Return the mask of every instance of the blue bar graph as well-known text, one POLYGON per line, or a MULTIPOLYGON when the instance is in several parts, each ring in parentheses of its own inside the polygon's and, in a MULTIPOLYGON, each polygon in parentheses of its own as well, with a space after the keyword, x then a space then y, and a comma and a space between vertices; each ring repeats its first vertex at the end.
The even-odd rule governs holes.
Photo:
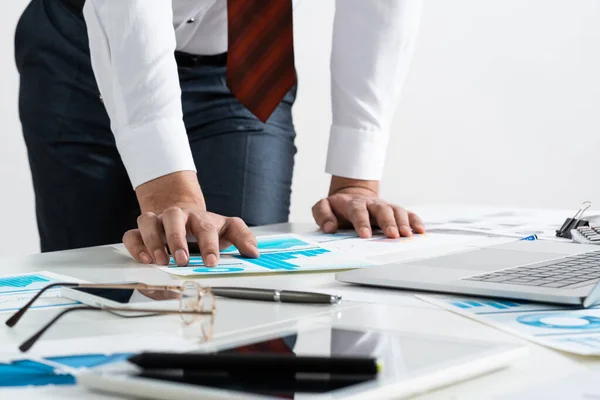
POLYGON ((47 360, 73 368, 90 368, 117 362, 124 361, 135 354, 131 353, 117 353, 108 355, 102 354, 88 354, 67 356, 51 357, 47 358, 47 360))
POLYGON ((50 279, 40 275, 24 275, 26 276, 8 277, 4 278, 0 278, 0 288, 4 287, 17 288, 24 288, 29 286, 35 283, 44 282, 50 282, 50 279))
MULTIPOLYGON (((57 385, 70 385, 75 384, 75 376, 63 373, 57 373, 53 367, 39 362, 25 359, 6 364, 0 363, 0 387, 19 387, 34 386, 57 385)), ((88 354, 71 356, 49 357, 47 360, 73 368, 91 368, 116 362, 122 362, 134 354, 127 353, 119 353, 110 355, 98 354, 88 354)))
MULTIPOLYGON (((188 261, 188 267, 197 266, 203 267, 205 265, 201 256, 197 256, 191 255, 188 261)), ((224 260, 222 257, 219 262, 219 266, 223 266, 238 265, 243 264, 240 262, 231 262, 231 260, 224 260)), ((179 268, 172 256, 171 255, 168 267, 171 268, 179 268)))
MULTIPOLYGON (((271 237, 258 238, 258 246, 259 251, 282 250, 286 250, 301 246, 310 246, 311 244, 292 236, 279 236, 270 238, 271 237)), ((237 251, 236 247, 231 246, 221 251, 222 254, 232 253, 237 251)))
POLYGON ((451 302, 451 304, 462 309, 467 309, 481 307, 491 307, 496 309, 500 309, 504 310, 512 308, 516 308, 521 306, 521 304, 510 301, 504 300, 488 300, 482 301, 466 300, 464 301, 455 301, 451 302))
POLYGON ((291 251, 279 253, 271 253, 261 254, 259 258, 254 259, 248 258, 243 258, 244 261, 271 270, 287 270, 291 271, 296 270, 300 267, 286 261, 299 258, 297 256, 314 257, 331 251, 321 248, 317 249, 314 249, 291 251))
POLYGON ((0 387, 23 387, 34 386, 57 385, 70 385, 75 384, 75 376, 68 374, 55 374, 54 368, 34 361, 26 360, 17 361, 7 364, 0 363, 0 387))

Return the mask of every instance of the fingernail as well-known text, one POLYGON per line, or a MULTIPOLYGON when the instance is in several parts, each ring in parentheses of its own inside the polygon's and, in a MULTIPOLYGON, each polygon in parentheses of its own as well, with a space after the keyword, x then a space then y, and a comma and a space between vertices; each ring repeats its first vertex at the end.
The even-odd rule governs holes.
POLYGON ((168 258, 164 251, 160 250, 156 250, 153 254, 154 254, 154 258, 156 262, 157 263, 163 265, 167 265, 169 260, 168 259, 168 258))
POLYGON ((256 255, 260 254, 259 253, 259 251, 257 245, 254 243, 250 243, 250 247, 254 250, 256 255))
POLYGON ((139 257, 139 258, 144 264, 148 264, 152 263, 152 259, 148 254, 144 252, 140 252, 139 257))
POLYGON ((334 223, 331 221, 329 221, 325 223, 323 227, 324 232, 328 233, 333 232, 334 228, 334 223))
POLYGON ((175 251, 175 260, 178 265, 187 265, 188 261, 187 253, 183 249, 179 249, 175 251))
POLYGON ((423 226, 425 225, 419 224, 415 226, 415 230, 422 233, 425 232, 425 227, 423 226))
POLYGON ((366 238, 370 237, 371 233, 371 230, 368 228, 364 227, 359 229, 359 235, 364 238, 366 238))
POLYGON ((400 228, 400 230, 403 236, 412 236, 412 232, 411 228, 405 225, 402 225, 400 228))
POLYGON ((386 229, 386 235, 389 237, 395 238, 399 236, 399 234, 398 230, 395 226, 391 226, 386 229))
POLYGON ((205 263, 206 266, 216 266, 217 264, 217 259, 215 255, 213 254, 208 254, 210 255, 206 256, 205 263))

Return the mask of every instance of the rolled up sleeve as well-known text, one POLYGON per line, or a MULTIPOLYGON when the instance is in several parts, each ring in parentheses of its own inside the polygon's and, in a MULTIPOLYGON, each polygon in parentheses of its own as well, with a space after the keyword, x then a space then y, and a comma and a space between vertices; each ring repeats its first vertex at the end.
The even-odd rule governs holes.
POLYGON ((196 170, 183 120, 181 101, 181 93, 174 53, 176 46, 171 1, 157 0, 87 0, 84 9, 84 15, 88 31, 91 59, 94 72, 111 124, 117 147, 134 188, 153 179, 178 171, 196 170))
POLYGON ((332 125, 330 132, 326 169, 329 174, 353 179, 380 180, 383 173, 386 151, 392 122, 414 50, 421 14, 421 0, 337 0, 334 27, 331 63, 332 125))

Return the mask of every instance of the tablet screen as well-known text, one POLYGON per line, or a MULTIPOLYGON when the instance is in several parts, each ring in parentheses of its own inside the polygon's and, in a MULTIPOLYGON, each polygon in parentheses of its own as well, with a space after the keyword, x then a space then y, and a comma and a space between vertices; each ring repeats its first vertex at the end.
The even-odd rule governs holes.
POLYGON ((276 397, 300 399, 305 395, 320 393, 327 393, 360 385, 377 385, 402 380, 443 364, 457 362, 478 352, 485 353, 490 348, 481 344, 463 343, 446 340, 440 340, 425 336, 409 335, 395 332, 367 331, 330 327, 316 328, 291 334, 223 349, 219 352, 237 353, 260 352, 284 354, 327 356, 353 356, 376 357, 382 366, 381 372, 376 376, 336 376, 325 374, 297 374, 293 376, 270 376, 259 371, 251 371, 238 375, 175 372, 170 374, 149 372, 138 376, 150 378, 276 397))

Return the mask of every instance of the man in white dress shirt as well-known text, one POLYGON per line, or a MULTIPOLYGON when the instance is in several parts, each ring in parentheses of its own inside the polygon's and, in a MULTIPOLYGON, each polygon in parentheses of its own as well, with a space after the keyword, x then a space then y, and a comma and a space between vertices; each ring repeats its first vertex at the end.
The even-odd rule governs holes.
MULTIPOLYGON (((295 150, 291 109, 296 92, 292 34, 292 0, 32 0, 19 21, 15 39, 15 55, 21 78, 19 106, 36 195, 36 209, 43 252, 111 243, 122 239, 130 253, 140 262, 166 264, 169 250, 179 265, 186 265, 190 256, 185 235, 195 235, 206 265, 213 266, 218 263, 219 249, 232 243, 246 256, 257 256, 256 240, 247 226, 287 221, 295 150)), ((329 194, 313 207, 314 219, 326 233, 352 225, 362 237, 369 237, 377 225, 391 238, 424 231, 418 216, 379 198, 379 187, 391 123, 413 50, 420 16, 420 0, 336 0, 331 66, 332 117, 326 172, 332 175, 329 194)))

